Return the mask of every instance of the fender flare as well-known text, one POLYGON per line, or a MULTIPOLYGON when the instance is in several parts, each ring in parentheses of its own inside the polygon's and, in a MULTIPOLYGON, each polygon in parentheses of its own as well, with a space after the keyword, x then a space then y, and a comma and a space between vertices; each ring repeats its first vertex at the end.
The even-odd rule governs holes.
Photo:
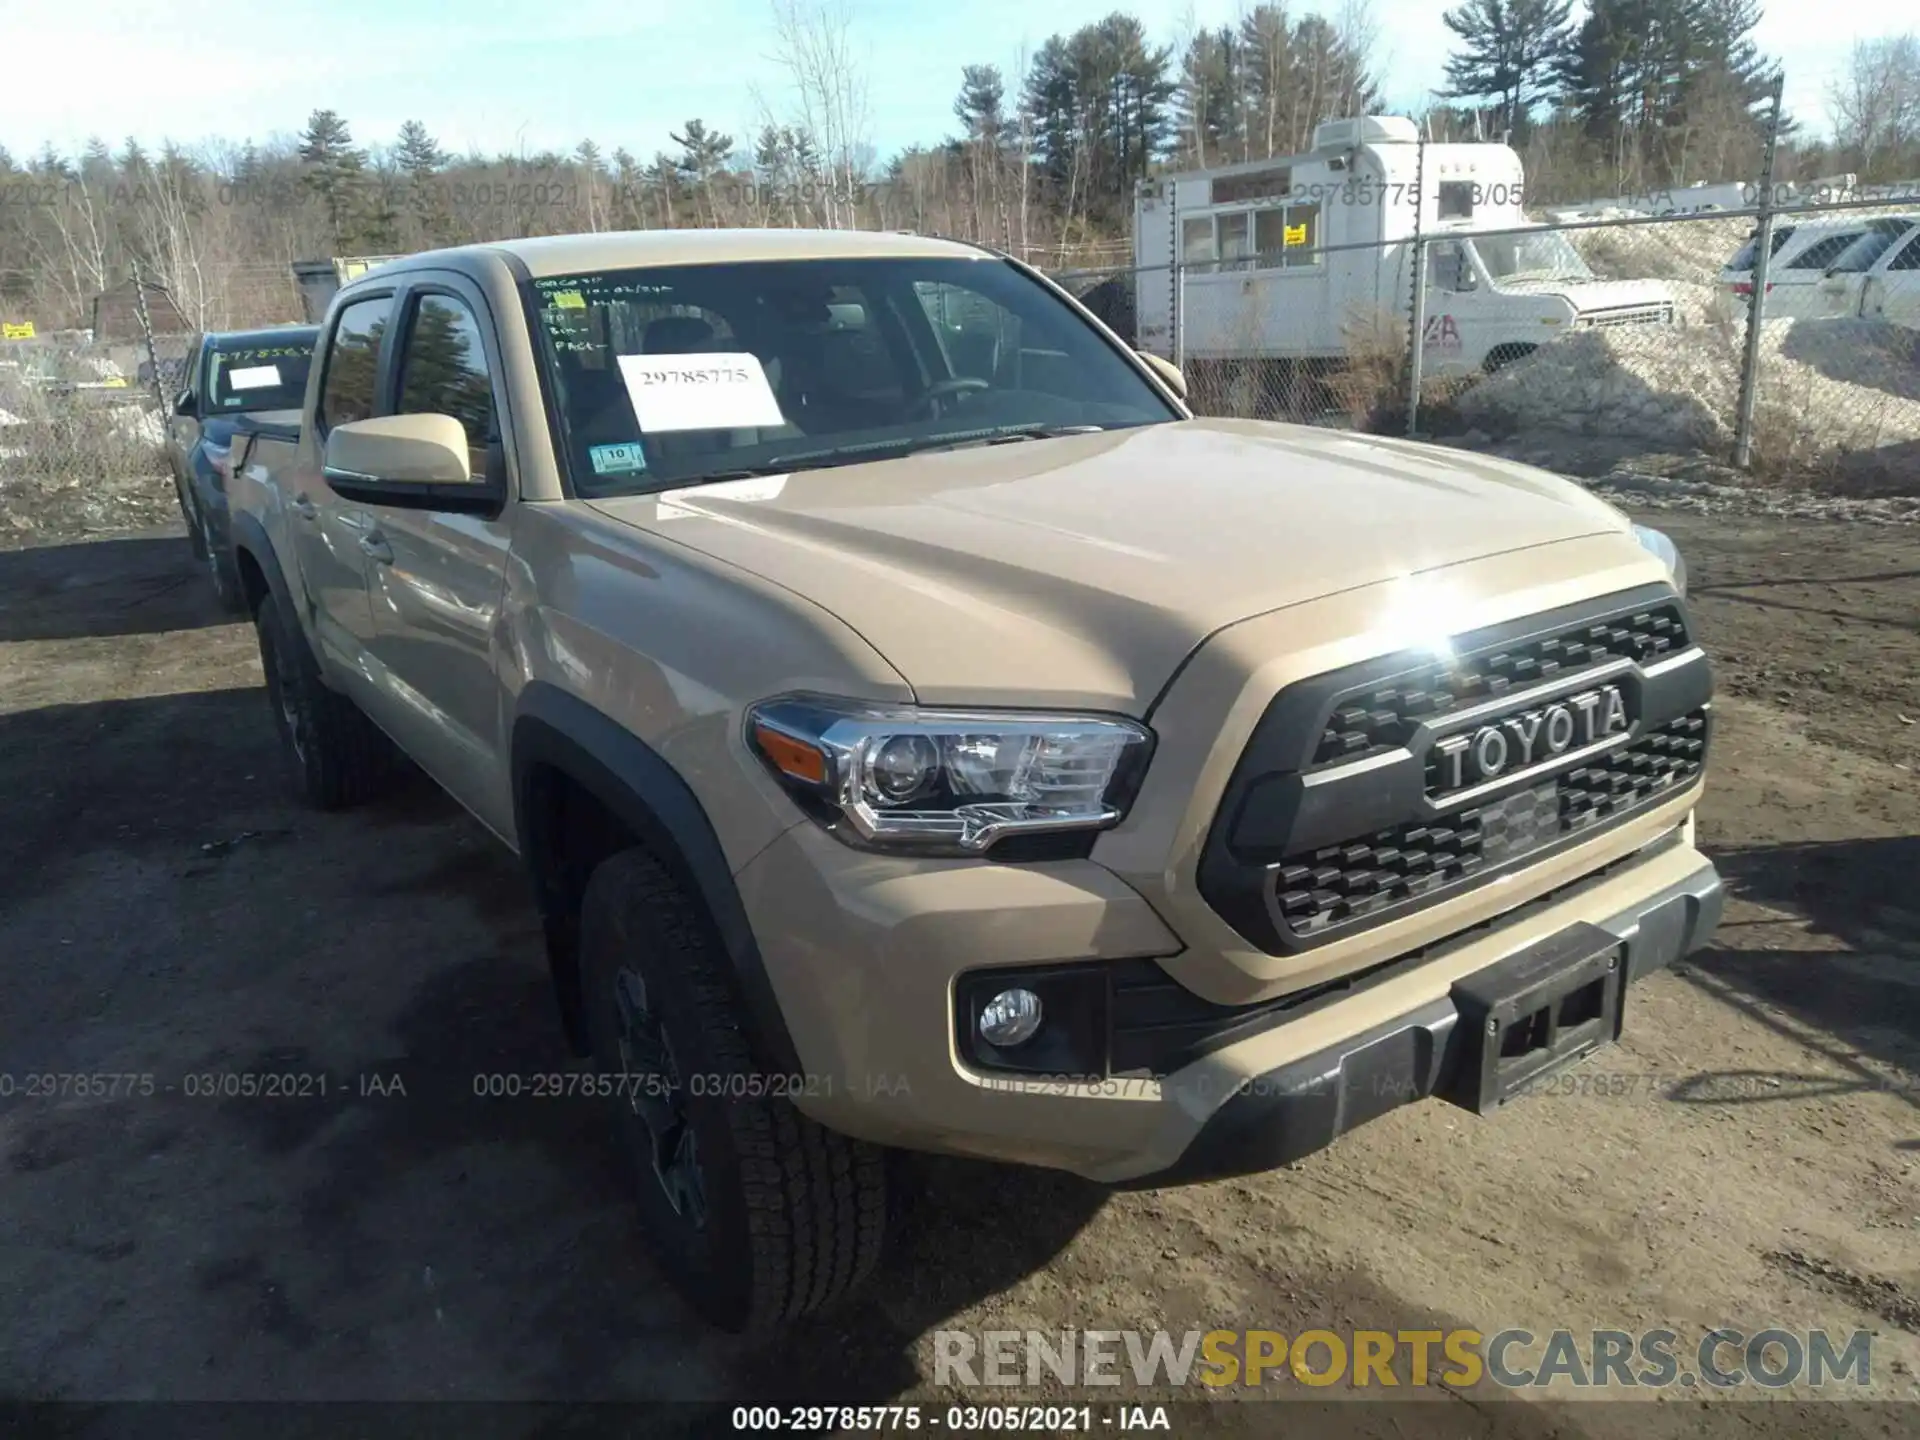
POLYGON ((532 786, 537 767, 553 767, 594 797, 703 904, 744 999, 749 1042, 757 1061, 774 1073, 799 1074, 799 1061, 737 886, 714 827, 695 793, 674 767, 636 735, 583 700, 543 681, 529 682, 517 699, 511 734, 511 778, 518 846, 531 874, 548 935, 550 961, 572 1042, 585 1049, 577 1015, 578 980, 564 913, 569 907, 558 875, 539 862, 549 838, 541 833, 542 810, 533 803, 532 786))
POLYGON ((260 569, 271 595, 284 607, 305 641, 304 628, 298 624, 299 614, 272 543, 262 522, 251 512, 229 510, 229 534, 235 552, 248 555, 260 569))

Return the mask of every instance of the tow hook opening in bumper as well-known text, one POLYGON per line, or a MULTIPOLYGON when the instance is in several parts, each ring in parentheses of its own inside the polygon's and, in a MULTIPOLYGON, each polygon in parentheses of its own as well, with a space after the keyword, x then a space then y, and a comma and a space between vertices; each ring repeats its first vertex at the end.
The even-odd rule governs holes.
POLYGON ((1478 1114, 1490 1113, 1538 1080, 1619 1037, 1624 987, 1623 942, 1610 931, 1582 922, 1571 925, 1538 944, 1454 982, 1450 995, 1457 1014, 1455 1056, 1448 1078, 1435 1090, 1438 1097, 1478 1114))

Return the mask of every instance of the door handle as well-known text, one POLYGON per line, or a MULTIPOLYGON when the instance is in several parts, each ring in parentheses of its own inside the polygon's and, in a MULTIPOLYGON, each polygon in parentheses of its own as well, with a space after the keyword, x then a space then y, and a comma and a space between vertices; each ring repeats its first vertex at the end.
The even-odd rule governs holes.
POLYGON ((304 494, 297 494, 290 503, 290 507, 301 519, 312 520, 317 517, 318 509, 314 502, 304 494))
POLYGON ((383 565, 393 565, 395 558, 394 552, 385 537, 376 531, 371 531, 359 537, 358 546, 369 558, 383 565))

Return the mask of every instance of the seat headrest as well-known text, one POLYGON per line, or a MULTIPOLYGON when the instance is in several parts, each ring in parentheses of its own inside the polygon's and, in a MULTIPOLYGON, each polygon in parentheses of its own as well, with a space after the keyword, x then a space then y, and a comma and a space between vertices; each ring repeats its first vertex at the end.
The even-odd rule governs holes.
POLYGON ((646 326, 642 339, 643 352, 649 354, 675 354, 698 353, 711 343, 714 337, 713 326, 696 317, 670 316, 654 320, 646 326))

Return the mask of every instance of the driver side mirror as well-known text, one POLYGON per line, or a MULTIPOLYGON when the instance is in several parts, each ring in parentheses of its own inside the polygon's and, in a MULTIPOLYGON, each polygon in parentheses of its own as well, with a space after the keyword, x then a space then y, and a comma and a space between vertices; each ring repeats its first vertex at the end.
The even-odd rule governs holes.
POLYGON ((1139 349, 1138 354, 1159 379, 1169 387, 1183 403, 1188 397, 1187 383, 1180 368, 1164 358, 1149 351, 1139 349))
POLYGON ((444 413, 414 413, 371 418, 337 425, 328 432, 324 446, 324 478, 331 489, 346 498, 369 504, 458 513, 496 513, 504 501, 504 486, 472 474, 472 454, 462 422, 444 413))
POLYGON ((190 390, 181 392, 176 399, 173 409, 173 414, 178 417, 192 418, 196 403, 196 398, 190 390))

